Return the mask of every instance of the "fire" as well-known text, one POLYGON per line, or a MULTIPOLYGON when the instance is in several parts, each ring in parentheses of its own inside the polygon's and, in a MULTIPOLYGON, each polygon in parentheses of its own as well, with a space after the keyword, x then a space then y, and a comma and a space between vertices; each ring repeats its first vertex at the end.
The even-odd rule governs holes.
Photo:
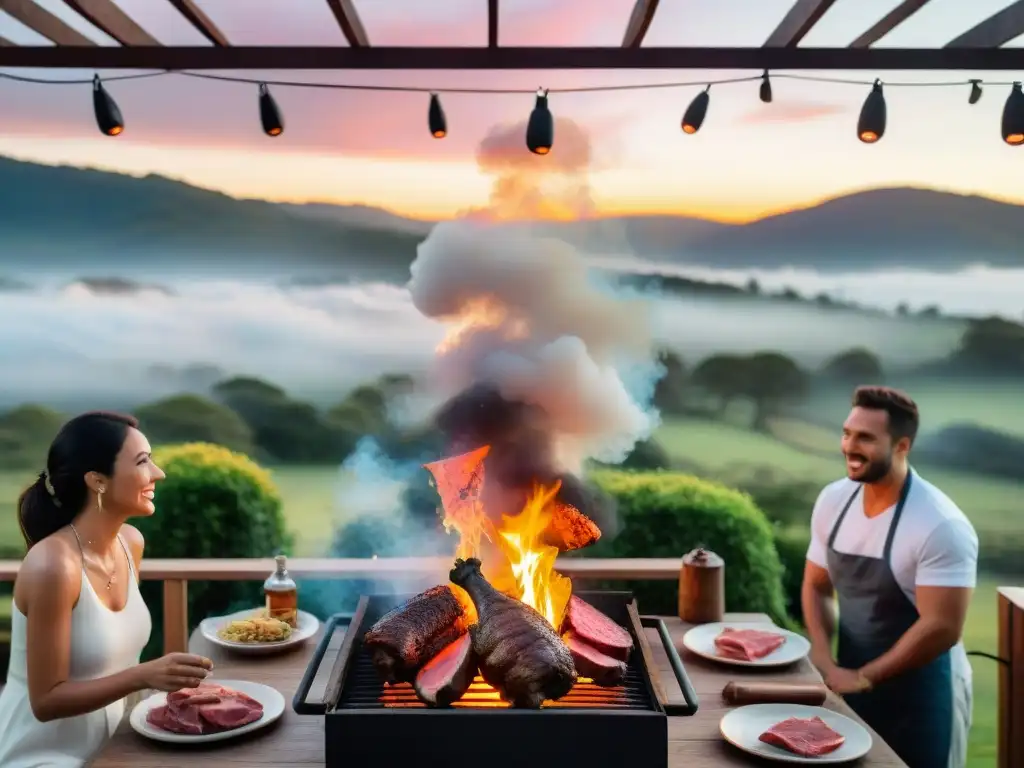
POLYGON ((437 346, 436 351, 440 356, 460 346, 470 334, 480 331, 500 329, 504 338, 509 339, 526 338, 529 332, 524 320, 511 317, 505 306, 493 299, 480 297, 466 303, 455 317, 447 319, 452 324, 445 337, 437 346))
MULTIPOLYGON (((476 557, 481 560, 483 574, 495 588, 526 603, 543 615, 555 628, 559 628, 571 594, 571 581, 554 570, 559 548, 544 543, 544 534, 552 518, 560 483, 535 487, 522 509, 511 515, 502 514, 500 524, 487 514, 481 499, 485 478, 483 461, 491 448, 485 446, 474 451, 426 465, 433 476, 442 501, 443 523, 447 531, 459 534, 456 556, 461 558, 476 557)), ((455 588, 464 604, 472 603, 455 588)))

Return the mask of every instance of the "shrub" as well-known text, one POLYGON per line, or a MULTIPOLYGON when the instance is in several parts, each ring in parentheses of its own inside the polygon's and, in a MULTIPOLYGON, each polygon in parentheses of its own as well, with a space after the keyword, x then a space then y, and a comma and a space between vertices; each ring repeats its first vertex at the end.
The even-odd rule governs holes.
POLYGON ((784 527, 780 526, 775 529, 774 543, 783 567, 782 588, 789 613, 797 621, 802 623, 801 592, 806 555, 810 542, 810 530, 805 526, 796 526, 784 527))
POLYGON ((153 444, 166 444, 190 442, 205 442, 217 444, 236 451, 249 452, 252 448, 252 432, 242 418, 228 407, 193 394, 183 394, 170 397, 138 408, 135 412, 141 427, 153 444))
MULTIPOLYGON (((587 549, 584 554, 599 557, 680 557, 697 546, 705 546, 722 556, 726 563, 726 606, 729 611, 765 612, 781 625, 789 623, 781 582, 783 569, 773 543, 773 530, 767 519, 748 495, 708 481, 680 473, 652 472, 630 473, 606 470, 593 473, 592 477, 602 489, 617 500, 622 527, 618 535, 587 549)), ((676 583, 649 583, 632 586, 644 612, 676 614, 679 588, 676 583)))
POLYGON ((64 415, 45 406, 26 404, 0 414, 0 465, 6 469, 20 469, 31 468, 39 471, 44 467, 48 449, 51 441, 66 420, 64 415))
MULTIPOLYGON (((242 558, 267 557, 291 550, 292 540, 285 528, 281 498, 269 474, 246 456, 212 444, 192 443, 158 448, 153 459, 167 474, 166 479, 157 485, 156 515, 134 521, 146 539, 146 556, 160 558, 242 558)), ((189 582, 189 616, 193 627, 205 617, 260 603, 261 585, 257 583, 207 582, 189 582)), ((143 593, 153 614, 154 632, 145 653, 148 659, 160 654, 162 643, 162 593, 160 583, 143 582, 143 593)))

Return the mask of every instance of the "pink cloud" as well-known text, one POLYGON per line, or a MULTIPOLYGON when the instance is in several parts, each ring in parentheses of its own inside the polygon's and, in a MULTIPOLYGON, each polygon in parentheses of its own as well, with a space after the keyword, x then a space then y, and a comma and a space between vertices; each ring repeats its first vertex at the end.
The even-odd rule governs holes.
POLYGON ((844 105, 815 102, 807 102, 787 101, 768 104, 763 104, 747 112, 739 118, 739 122, 745 124, 760 124, 776 122, 806 122, 837 114, 848 112, 848 107, 844 105))

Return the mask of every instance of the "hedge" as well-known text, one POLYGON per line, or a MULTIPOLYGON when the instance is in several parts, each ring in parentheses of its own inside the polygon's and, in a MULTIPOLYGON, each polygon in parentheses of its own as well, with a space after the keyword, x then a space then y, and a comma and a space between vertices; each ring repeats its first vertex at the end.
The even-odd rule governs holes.
MULTIPOLYGON (((154 516, 132 520, 146 538, 146 558, 263 558, 291 551, 292 539, 286 530, 280 495, 269 473, 246 456, 218 446, 202 442, 157 448, 153 459, 167 474, 166 479, 157 484, 155 503, 157 510, 154 516)), ((255 582, 217 582, 189 581, 188 610, 193 626, 205 617, 260 605, 262 584, 255 582)), ((154 630, 143 657, 152 658, 162 653, 162 591, 160 582, 143 582, 142 591, 153 617, 154 630)))
MULTIPOLYGON (((764 612, 781 625, 791 624, 782 588, 783 567, 774 545, 772 525, 747 494, 690 475, 659 471, 634 473, 603 469, 590 476, 601 488, 617 500, 621 526, 620 533, 586 549, 580 556, 607 557, 681 557, 696 546, 704 546, 719 554, 726 562, 726 610, 740 612, 764 612)), ((631 585, 643 612, 674 615, 678 608, 678 586, 676 582, 638 582, 631 585)))

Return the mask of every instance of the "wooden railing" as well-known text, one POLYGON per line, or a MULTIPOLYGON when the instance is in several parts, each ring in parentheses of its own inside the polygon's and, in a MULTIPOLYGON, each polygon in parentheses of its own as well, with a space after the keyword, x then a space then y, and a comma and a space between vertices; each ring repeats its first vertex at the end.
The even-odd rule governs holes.
MULTIPOLYGON (((1024 587, 999 587, 998 592, 998 656, 1000 660, 999 697, 998 768, 1018 768, 1024 765, 1024 587)), ((230 581, 262 581, 274 568, 274 560, 269 559, 153 559, 144 561, 141 573, 142 580, 163 581, 164 652, 187 651, 189 636, 187 597, 188 582, 203 580, 230 581)), ((288 561, 289 572, 296 577, 317 579, 368 580, 434 583, 443 579, 451 564, 448 558, 311 559, 295 558, 288 561)), ((560 573, 578 580, 612 579, 619 580, 678 580, 681 562, 678 558, 610 559, 560 558, 556 566, 560 573)), ((14 581, 20 562, 0 560, 0 583, 14 581)))

